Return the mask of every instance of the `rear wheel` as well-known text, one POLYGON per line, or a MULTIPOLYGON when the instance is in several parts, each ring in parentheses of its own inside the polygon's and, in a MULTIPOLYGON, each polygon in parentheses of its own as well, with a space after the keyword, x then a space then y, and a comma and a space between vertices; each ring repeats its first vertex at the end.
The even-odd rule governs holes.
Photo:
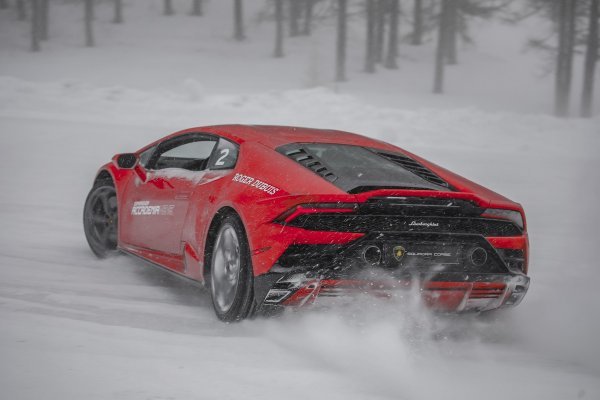
POLYGON ((97 182, 88 195, 84 208, 84 217, 83 219, 85 236, 92 251, 97 257, 102 258, 115 254, 117 247, 118 221, 118 212, 116 192, 112 181, 108 180, 97 182))
POLYGON ((248 243, 242 223, 237 216, 230 214, 223 219, 218 229, 211 252, 210 283, 212 299, 215 312, 219 319, 229 322, 243 320, 251 314, 253 301, 253 275, 248 243))

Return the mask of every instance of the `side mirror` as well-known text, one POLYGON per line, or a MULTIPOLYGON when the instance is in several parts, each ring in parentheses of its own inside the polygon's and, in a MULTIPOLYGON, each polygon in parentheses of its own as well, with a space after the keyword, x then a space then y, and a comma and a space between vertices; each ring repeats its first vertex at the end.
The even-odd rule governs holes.
POLYGON ((133 153, 125 153, 117 156, 116 161, 117 166, 122 169, 130 169, 134 168, 138 161, 138 160, 137 156, 133 153))

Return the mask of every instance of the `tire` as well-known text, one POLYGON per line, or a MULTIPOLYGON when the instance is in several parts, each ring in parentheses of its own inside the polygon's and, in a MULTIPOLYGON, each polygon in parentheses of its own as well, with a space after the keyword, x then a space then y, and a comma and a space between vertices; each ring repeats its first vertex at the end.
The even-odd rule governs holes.
POLYGON ((210 289, 214 310, 219 319, 226 322, 240 321, 250 316, 253 310, 253 287, 254 279, 248 242, 243 225, 239 218, 232 213, 223 218, 217 231, 210 254, 210 289))
POLYGON ((118 207, 116 191, 111 180, 103 180, 94 184, 86 199, 83 216, 83 222, 85 235, 90 248, 95 255, 99 258, 104 258, 117 254, 118 222, 118 207))

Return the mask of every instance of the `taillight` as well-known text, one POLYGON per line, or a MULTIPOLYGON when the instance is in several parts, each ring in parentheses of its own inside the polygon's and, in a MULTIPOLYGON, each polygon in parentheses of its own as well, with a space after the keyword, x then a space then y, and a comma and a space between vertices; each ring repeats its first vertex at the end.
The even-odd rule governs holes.
POLYGON ((358 208, 358 204, 354 203, 309 203, 298 205, 288 210, 276 218, 273 222, 284 224, 291 222, 300 215, 310 214, 333 213, 351 213, 356 212, 358 208))
POLYGON ((516 224, 520 229, 524 229, 524 222, 522 214, 519 211, 503 209, 486 209, 481 216, 484 217, 500 219, 508 220, 516 224))

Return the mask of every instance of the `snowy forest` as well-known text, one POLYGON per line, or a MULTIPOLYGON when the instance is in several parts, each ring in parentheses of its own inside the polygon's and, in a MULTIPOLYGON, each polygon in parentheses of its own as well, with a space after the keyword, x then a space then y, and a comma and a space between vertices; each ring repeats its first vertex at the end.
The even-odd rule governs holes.
MULTIPOLYGON (((516 28, 528 19, 546 20, 545 28, 531 35, 522 47, 534 49, 545 62, 545 73, 554 75, 554 97, 553 114, 565 118, 572 113, 584 117, 592 117, 596 63, 599 57, 598 24, 598 0, 486 0, 482 1, 460 0, 437 1, 433 0, 292 0, 252 1, 234 0, 228 3, 230 10, 229 21, 220 21, 220 27, 231 24, 231 38, 240 42, 252 40, 252 34, 246 26, 259 24, 272 25, 273 37, 272 57, 281 58, 295 49, 286 49, 286 38, 307 37, 324 26, 330 27, 325 35, 321 34, 318 40, 331 42, 331 53, 336 55, 331 70, 335 71, 333 79, 339 83, 348 80, 347 68, 358 68, 348 65, 348 47, 363 47, 362 70, 368 74, 376 74, 379 68, 399 69, 399 47, 416 47, 433 42, 429 49, 435 53, 431 58, 432 92, 438 94, 445 93, 445 70, 449 67, 456 69, 463 63, 460 53, 477 44, 477 34, 471 27, 477 20, 500 21, 516 28), (362 26, 362 37, 349 37, 348 30, 358 30, 362 26), (573 88, 574 74, 580 84, 573 88), (248 12, 245 3, 253 3, 248 12)), ((46 0, 1 0, 0 9, 5 14, 11 14, 3 20, 30 24, 30 51, 41 52, 44 42, 55 40, 52 36, 53 24, 62 24, 61 18, 53 15, 53 6, 76 8, 81 14, 81 41, 86 47, 103 46, 102 34, 95 29, 96 21, 102 19, 117 24, 127 24, 127 9, 134 1, 116 0, 54 1, 46 0), (94 10, 99 6, 103 7, 102 15, 94 10)), ((166 17, 180 13, 200 18, 197 24, 203 24, 202 19, 210 19, 213 5, 207 0, 180 1, 164 0, 160 12, 166 17)), ((262 36, 265 46, 269 45, 268 40, 262 36)))
POLYGON ((0 0, 0 397, 4 399, 154 399, 304 399, 308 397, 346 400, 513 399, 600 399, 600 301, 597 294, 600 211, 600 85, 598 81, 598 0, 0 0), (477 314, 440 315, 424 307, 417 292, 386 302, 367 300, 336 307, 286 312, 278 316, 225 324, 215 317, 210 293, 136 258, 120 255, 101 260, 94 257, 86 241, 82 220, 86 198, 100 169, 116 154, 135 152, 160 138, 183 129, 219 124, 280 125, 349 131, 392 144, 520 203, 525 211, 529 248, 529 291, 519 306, 487 318, 477 314))

